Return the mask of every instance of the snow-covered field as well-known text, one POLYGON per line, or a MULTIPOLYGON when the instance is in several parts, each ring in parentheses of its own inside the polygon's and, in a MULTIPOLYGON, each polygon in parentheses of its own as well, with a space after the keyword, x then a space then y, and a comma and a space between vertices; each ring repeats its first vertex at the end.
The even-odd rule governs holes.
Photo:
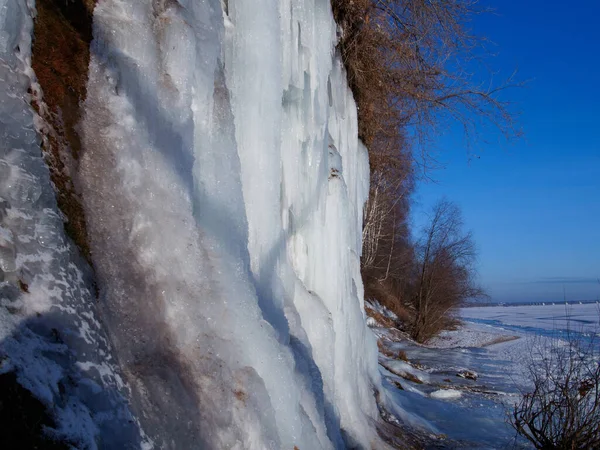
POLYGON ((463 308, 460 313, 463 318, 470 321, 503 327, 508 330, 524 331, 541 334, 558 333, 569 331, 588 334, 597 334, 600 330, 600 304, 596 303, 581 304, 577 303, 570 304, 524 305, 511 306, 475 307, 463 308))
POLYGON ((443 331, 437 336, 432 339, 428 342, 428 346, 438 348, 475 347, 484 347, 502 342, 518 339, 518 335, 507 330, 500 328, 482 324, 469 323, 455 330, 447 331, 443 331))

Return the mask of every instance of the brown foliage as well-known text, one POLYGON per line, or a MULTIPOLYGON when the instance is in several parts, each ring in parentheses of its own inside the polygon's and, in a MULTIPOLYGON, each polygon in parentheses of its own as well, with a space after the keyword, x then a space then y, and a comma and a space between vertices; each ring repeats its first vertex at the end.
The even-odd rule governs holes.
POLYGON ((24 282, 20 279, 18 279, 17 282, 19 289, 24 293, 29 293, 29 288, 28 284, 24 282))
POLYGON ((31 101, 34 107, 47 124, 44 134, 42 147, 50 169, 51 178, 56 190, 58 206, 67 218, 64 229, 89 259, 89 250, 83 209, 72 182, 71 174, 75 173, 75 168, 81 145, 76 129, 80 116, 80 106, 86 95, 86 86, 89 61, 89 47, 92 37, 92 13, 95 2, 91 0, 66 1, 62 0, 37 0, 36 4, 37 14, 34 25, 34 38, 32 52, 32 64, 42 91, 42 101, 38 105, 39 95, 31 101))
MULTIPOLYGON (((394 284, 394 279, 392 278, 382 282, 367 273, 363 272, 363 277, 365 284, 365 298, 370 298, 377 299, 380 304, 396 314, 399 323, 393 324, 397 328, 404 329, 406 324, 410 324, 413 320, 413 316, 404 304, 404 298, 405 292, 401 289, 395 289, 394 284)), ((370 315, 372 310, 368 309, 366 313, 370 315)))
POLYGON ((399 350, 397 358, 400 360, 407 362, 408 362, 408 357, 405 351, 403 350, 399 350))
MULTIPOLYGON (((408 223, 410 201, 418 166, 427 172, 432 160, 428 144, 437 127, 449 121, 456 121, 462 125, 468 137, 473 137, 482 123, 490 123, 507 137, 517 135, 508 103, 500 98, 501 91, 513 85, 512 77, 498 87, 476 83, 473 76, 463 68, 471 66, 477 49, 481 49, 484 41, 470 34, 468 24, 473 16, 482 12, 476 0, 331 0, 334 17, 340 28, 339 49, 347 71, 348 80, 358 107, 359 137, 368 148, 371 168, 369 200, 365 206, 361 266, 367 296, 376 298, 396 313, 402 310, 405 322, 412 323, 417 319, 413 299, 419 268, 415 247, 410 238, 408 223)), ((446 267, 453 277, 465 278, 456 267, 446 267)), ((442 325, 447 321, 440 318, 435 324, 442 325)))
POLYGON ((423 382, 414 375, 408 372, 403 374, 402 375, 401 377, 407 380, 417 384, 423 384, 423 382))
POLYGON ((401 148, 406 145, 406 126, 416 126, 426 133, 445 116, 460 121, 467 131, 473 131, 478 119, 488 120, 509 136, 514 133, 513 118, 506 103, 499 98, 499 92, 513 85, 512 77, 498 87, 476 83, 472 74, 463 69, 474 57, 474 50, 482 47, 482 40, 471 33, 467 26, 473 16, 482 12, 476 0, 332 0, 333 15, 343 31, 339 45, 348 74, 349 83, 359 107, 359 136, 371 151, 378 151, 379 147, 401 148))
POLYGON ((238 389, 234 391, 234 396, 235 394, 236 399, 245 405, 247 400, 247 393, 240 389, 238 389))
POLYGON ((391 358, 395 358, 395 353, 386 346, 382 339, 378 339, 377 343, 379 351, 386 356, 390 357, 391 358))
POLYGON ((430 222, 423 231, 423 236, 416 246, 418 274, 415 283, 415 289, 411 304, 415 311, 415 317, 411 331, 412 337, 419 342, 424 342, 455 322, 452 312, 467 299, 485 296, 484 292, 474 283, 474 270, 473 265, 476 258, 476 250, 471 234, 463 231, 460 211, 457 206, 443 199, 434 206, 430 222))

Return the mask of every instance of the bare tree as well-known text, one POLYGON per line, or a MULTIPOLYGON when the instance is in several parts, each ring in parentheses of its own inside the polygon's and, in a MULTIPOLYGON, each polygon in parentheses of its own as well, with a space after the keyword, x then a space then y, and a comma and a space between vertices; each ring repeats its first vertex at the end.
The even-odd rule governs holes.
POLYGON ((428 165, 428 137, 435 132, 437 126, 449 119, 462 125, 468 136, 472 137, 483 124, 490 124, 507 137, 518 135, 510 103, 502 98, 502 90, 522 84, 515 81, 513 73, 496 85, 493 73, 486 82, 479 81, 473 70, 478 61, 481 68, 491 53, 486 50, 486 40, 473 34, 468 25, 475 16, 490 10, 480 7, 478 0, 332 0, 334 15, 342 30, 340 47, 348 73, 349 80, 359 107, 359 134, 370 150, 376 150, 381 143, 407 143, 407 135, 416 132, 418 152, 414 159, 428 165))
POLYGON ((388 277, 393 265, 393 261, 401 247, 397 245, 397 240, 406 238, 406 232, 401 229, 407 218, 409 195, 412 189, 413 180, 407 155, 402 156, 399 151, 385 155, 379 154, 371 156, 370 193, 364 211, 362 268, 367 271, 377 270, 380 274, 379 279, 388 277))
MULTIPOLYGON (((371 168, 370 196, 365 208, 361 268, 367 295, 384 296, 383 303, 397 312, 410 304, 415 284, 415 250, 412 244, 408 225, 409 201, 417 175, 427 178, 431 168, 437 166, 431 151, 431 142, 441 126, 457 123, 463 127, 468 142, 476 140, 478 130, 489 125, 508 138, 518 135, 513 109, 503 95, 503 90, 516 85, 512 76, 496 85, 492 81, 481 83, 472 71, 475 59, 483 61, 492 54, 486 50, 485 40, 473 35, 469 23, 475 16, 485 11, 476 0, 331 0, 332 10, 339 29, 339 50, 347 72, 348 80, 358 107, 359 137, 368 148, 371 168)), ((436 268, 436 273, 456 271, 456 267, 436 268)), ((445 314, 441 314, 435 326, 442 325, 445 314)), ((453 274, 459 278, 468 278, 468 274, 453 274)))
POLYGON ((433 208, 431 220, 423 231, 423 235, 417 245, 417 257, 418 273, 412 306, 416 312, 411 332, 414 339, 420 342, 425 341, 443 329, 454 310, 466 299, 483 296, 484 292, 474 282, 474 263, 476 259, 476 250, 471 233, 464 232, 460 210, 456 205, 446 200, 441 200, 433 208))
POLYGON ((542 342, 538 340, 534 343, 527 369, 528 378, 532 381, 532 388, 523 394, 519 403, 515 405, 510 417, 511 424, 518 433, 529 441, 538 449, 553 450, 579 450, 600 448, 600 367, 598 345, 593 339, 586 342, 583 335, 569 331, 563 339, 555 338, 542 342))

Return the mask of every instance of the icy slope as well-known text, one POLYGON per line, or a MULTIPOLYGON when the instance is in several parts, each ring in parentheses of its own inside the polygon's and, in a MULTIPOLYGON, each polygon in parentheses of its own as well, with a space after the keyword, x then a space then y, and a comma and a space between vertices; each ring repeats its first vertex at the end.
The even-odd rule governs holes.
POLYGON ((16 370, 24 384, 56 411, 63 433, 83 448, 138 448, 291 449, 384 448, 375 431, 378 412, 373 392, 381 390, 375 338, 365 325, 359 264, 362 209, 368 190, 368 157, 357 138, 356 109, 335 47, 336 31, 328 0, 103 0, 96 5, 85 111, 80 129, 83 145, 76 182, 84 203, 99 298, 94 298, 90 273, 64 235, 35 132, 26 90, 35 79, 28 66, 33 7, 20 0, 0 0, 0 49, 3 53, 2 77, 12 83, 2 90, 2 127, 10 147, 3 148, 1 197, 10 199, 0 238, 2 263, 2 354, 7 356, 1 371, 16 370), (22 277, 30 292, 14 291, 22 277))
POLYGON ((202 443, 209 448, 338 448, 355 444, 369 447, 376 439, 371 422, 378 416, 372 389, 379 384, 375 341, 364 322, 359 264, 362 206, 367 194, 368 166, 367 154, 357 141, 356 112, 339 59, 334 56, 335 28, 328 1, 229 1, 225 12, 220 2, 155 2, 108 0, 97 5, 83 136, 86 149, 79 178, 87 212, 94 260, 100 280, 102 305, 142 423, 160 445, 187 449, 202 443))
MULTIPOLYGON (((33 5, 21 0, 0 0, 0 330, 0 373, 3 400, 17 389, 9 383, 14 379, 38 399, 55 419, 50 435, 83 448, 96 448, 99 443, 106 448, 125 448, 129 445, 139 448, 142 444, 139 428, 127 405, 128 392, 118 372, 107 336, 100 323, 95 305, 89 269, 64 234, 62 219, 57 207, 47 168, 41 154, 39 137, 36 131, 44 127, 29 105, 29 87, 36 93, 37 87, 30 65, 30 57, 33 5)), ((18 405, 2 404, 0 408, 15 408, 10 414, 16 417, 23 412, 18 405)), ((13 442, 7 448, 25 448, 13 442)), ((3 439, 12 431, 3 428, 3 439)))

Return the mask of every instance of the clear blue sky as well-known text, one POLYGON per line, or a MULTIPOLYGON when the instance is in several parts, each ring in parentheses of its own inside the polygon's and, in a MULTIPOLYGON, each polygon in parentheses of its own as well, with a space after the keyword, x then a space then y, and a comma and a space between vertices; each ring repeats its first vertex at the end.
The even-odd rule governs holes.
POLYGON ((450 130, 438 139, 439 158, 446 167, 431 173, 437 183, 420 183, 414 197, 413 220, 416 226, 422 223, 423 213, 442 195, 454 201, 462 208, 466 227, 473 231, 479 250, 479 279, 495 301, 529 301, 562 300, 564 288, 568 300, 598 299, 600 295, 600 216, 600 0, 586 0, 567 3, 555 0, 487 0, 486 4, 495 8, 498 14, 476 18, 474 29, 496 43, 490 65, 508 76, 517 67, 520 80, 531 80, 526 88, 511 92, 509 97, 518 103, 525 138, 513 144, 500 143, 471 149, 480 157, 469 160, 460 130, 450 130))

